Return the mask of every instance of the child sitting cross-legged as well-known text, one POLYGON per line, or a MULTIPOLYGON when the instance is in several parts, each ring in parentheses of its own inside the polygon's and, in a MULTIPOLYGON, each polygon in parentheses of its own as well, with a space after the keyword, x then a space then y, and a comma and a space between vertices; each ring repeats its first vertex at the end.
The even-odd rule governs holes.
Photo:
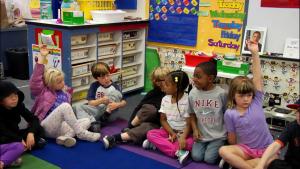
POLYGON ((161 106, 159 111, 160 113, 160 120, 162 127, 161 129, 156 129, 150 130, 147 134, 147 139, 143 143, 143 147, 146 149, 152 148, 156 148, 168 156, 173 157, 178 157, 179 163, 184 164, 188 158, 189 152, 192 148, 193 142, 193 137, 189 136, 190 130, 190 120, 188 110, 188 95, 185 91, 189 84, 189 80, 188 76, 185 72, 181 71, 172 71, 166 76, 164 84, 164 90, 166 95, 162 100, 161 106))
POLYGON ((24 151, 29 151, 35 148, 41 148, 45 146, 46 142, 42 137, 44 137, 44 129, 40 126, 38 118, 31 112, 26 108, 23 102, 24 100, 24 95, 13 83, 5 81, 0 81, 0 169, 4 168, 4 167, 20 165, 22 161, 20 157, 24 151), (18 125, 21 121, 22 116, 28 124, 28 127, 25 129, 20 129, 18 125))
POLYGON ((97 80, 91 84, 87 96, 88 104, 84 104, 76 107, 75 110, 78 119, 88 118, 92 121, 90 130, 96 132, 100 132, 100 127, 104 125, 109 121, 112 114, 117 113, 118 109, 125 106, 127 102, 123 98, 123 96, 118 86, 111 80, 110 73, 110 68, 106 63, 102 62, 98 62, 93 65, 91 69, 92 76, 97 80))
POLYGON ((77 120, 72 108, 70 104, 71 102, 71 89, 65 86, 64 79, 64 74, 60 70, 53 68, 45 68, 45 58, 48 55, 49 51, 46 46, 40 46, 40 54, 34 68, 32 75, 30 79, 30 87, 32 95, 35 96, 35 101, 32 110, 39 119, 46 132, 46 136, 52 138, 56 138, 57 144, 63 145, 67 147, 75 146, 76 142, 74 138, 75 135, 80 139, 94 142, 100 140, 100 134, 91 132, 86 129, 90 127, 90 121, 88 118, 77 120))
POLYGON ((106 136, 103 138, 104 144, 106 149, 113 147, 116 143, 125 142, 132 142, 136 144, 141 144, 146 139, 146 135, 149 130, 161 127, 160 126, 159 115, 158 110, 160 109, 161 101, 165 94, 163 90, 163 85, 165 77, 170 71, 167 67, 157 67, 151 74, 151 78, 153 86, 152 90, 148 92, 134 110, 132 114, 130 119, 128 128, 124 132, 116 134, 112 136, 106 136))

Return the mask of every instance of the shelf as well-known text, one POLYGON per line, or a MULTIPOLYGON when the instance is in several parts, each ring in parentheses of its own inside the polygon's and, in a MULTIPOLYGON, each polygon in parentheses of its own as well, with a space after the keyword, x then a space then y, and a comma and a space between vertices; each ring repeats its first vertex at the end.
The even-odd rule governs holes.
POLYGON ((102 42, 100 43, 99 41, 98 46, 112 45, 115 45, 113 44, 118 45, 120 44, 120 42, 110 41, 106 42, 102 42))
POLYGON ((98 60, 101 59, 101 60, 104 59, 113 58, 121 56, 119 54, 115 54, 113 55, 102 55, 98 56, 98 60))
POLYGON ((122 80, 125 80, 130 79, 135 77, 142 76, 141 74, 133 74, 135 75, 124 76, 123 75, 122 80))
POLYGON ((85 73, 87 74, 83 74, 76 76, 72 76, 72 79, 76 79, 82 77, 84 77, 92 75, 92 73, 85 73))
POLYGON ((142 41, 144 39, 138 38, 135 38, 131 39, 123 40, 123 43, 126 42, 138 41, 142 41))
POLYGON ((134 54, 144 52, 140 50, 133 50, 131 51, 125 51, 123 52, 123 56, 130 55, 130 54, 134 54))
MULTIPOLYGON (((90 86, 91 85, 84 85, 86 86, 75 87, 73 93, 76 92, 83 91, 84 90, 88 90, 90 86)), ((91 83, 90 82, 90 84, 91 84, 91 83)))
POLYGON ((83 45, 75 45, 71 47, 71 50, 78 49, 87 48, 96 47, 96 44, 87 44, 83 45))
POLYGON ((96 61, 96 58, 83 58, 85 59, 80 59, 71 61, 72 66, 73 65, 86 62, 96 61))
POLYGON ((141 65, 143 63, 139 62, 131 62, 133 63, 125 64, 121 67, 125 68, 123 67, 129 67, 135 65, 141 65))
POLYGON ((135 85, 137 86, 133 86, 123 89, 122 88, 122 93, 125 93, 133 90, 137 90, 144 87, 144 85, 135 85))
MULTIPOLYGON (((218 72, 217 75, 217 77, 220 77, 232 79, 238 76, 243 76, 241 75, 228 73, 222 72, 218 72)), ((195 67, 188 66, 184 66, 183 65, 182 70, 191 75, 193 75, 195 67)), ((253 76, 252 74, 248 74, 247 77, 252 78, 253 76)))

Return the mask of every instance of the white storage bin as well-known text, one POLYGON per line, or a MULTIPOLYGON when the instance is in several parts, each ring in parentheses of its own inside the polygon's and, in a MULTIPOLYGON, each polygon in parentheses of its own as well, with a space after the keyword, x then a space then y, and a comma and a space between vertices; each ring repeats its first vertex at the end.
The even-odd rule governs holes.
POLYGON ((129 55, 127 56, 123 56, 122 61, 123 64, 127 64, 132 63, 135 61, 135 55, 129 55))
POLYGON ((129 79, 127 79, 123 81, 122 82, 122 88, 124 89, 137 85, 137 77, 129 79))
POLYGON ((71 39, 71 45, 81 45, 86 44, 87 40, 87 35, 75 35, 77 36, 72 36, 71 39))
POLYGON ((100 42, 111 41, 113 40, 113 33, 112 32, 108 32, 106 33, 99 33, 98 37, 98 41, 100 42))
POLYGON ((81 91, 75 92, 72 94, 72 101, 75 102, 73 101, 77 101, 81 100, 86 99, 88 91, 88 89, 86 89, 81 91))
POLYGON ((88 57, 88 51, 90 50, 86 49, 75 49, 71 51, 71 60, 74 60, 86 58, 88 57))
POLYGON ((138 31, 134 30, 136 31, 132 31, 124 32, 123 35, 123 40, 133 39, 138 37, 138 31))
POLYGON ((72 86, 73 88, 81 86, 89 85, 90 81, 90 74, 89 74, 85 76, 81 76, 77 78, 72 79, 72 86))
POLYGON ((136 48, 136 42, 135 41, 131 41, 129 42, 124 42, 123 45, 123 51, 128 51, 137 49, 136 48))
POLYGON ((90 12, 92 16, 93 20, 93 21, 98 22, 104 23, 119 22, 124 21, 124 17, 126 13, 125 11, 119 10, 91 10, 90 12))
POLYGON ((111 45, 107 45, 99 46, 98 50, 99 56, 108 55, 112 55, 116 54, 117 49, 117 45, 113 44, 111 45))
POLYGON ((75 65, 77 66, 72 66, 72 76, 74 77, 80 75, 85 74, 90 72, 90 68, 93 63, 85 63, 87 64, 75 65))
POLYGON ((122 69, 122 75, 123 77, 131 75, 137 74, 138 68, 138 66, 136 65, 128 67, 122 69))

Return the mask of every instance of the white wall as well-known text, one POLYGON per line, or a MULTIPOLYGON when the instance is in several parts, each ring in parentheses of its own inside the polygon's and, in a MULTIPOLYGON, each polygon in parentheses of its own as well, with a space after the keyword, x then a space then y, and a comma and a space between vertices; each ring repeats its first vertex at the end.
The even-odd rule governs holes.
POLYGON ((146 0, 137 0, 137 10, 126 10, 127 14, 127 16, 128 16, 141 17, 142 19, 146 19, 146 14, 145 10, 146 12, 145 6, 146 8, 146 0))
POLYGON ((284 48, 286 38, 299 38, 299 8, 268 8, 260 6, 262 0, 249 0, 248 17, 247 22, 247 26, 256 27, 267 27, 267 33, 265 51, 269 52, 282 53, 284 48))

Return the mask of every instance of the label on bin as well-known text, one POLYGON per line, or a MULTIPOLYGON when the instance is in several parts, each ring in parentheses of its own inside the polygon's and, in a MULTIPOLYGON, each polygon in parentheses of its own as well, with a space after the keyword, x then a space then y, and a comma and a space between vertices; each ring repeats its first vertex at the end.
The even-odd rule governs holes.
POLYGON ((234 61, 223 60, 222 65, 227 66, 241 68, 242 62, 234 61))

